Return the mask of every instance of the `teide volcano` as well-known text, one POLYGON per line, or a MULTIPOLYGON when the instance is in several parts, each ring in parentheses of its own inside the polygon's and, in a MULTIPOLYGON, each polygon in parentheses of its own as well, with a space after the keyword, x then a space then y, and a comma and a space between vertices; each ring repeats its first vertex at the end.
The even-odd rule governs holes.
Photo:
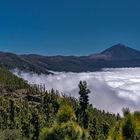
POLYGON ((48 70, 57 71, 64 71, 69 72, 67 71, 74 72, 78 72, 95 71, 100 70, 103 68, 114 68, 133 67, 140 67, 140 51, 130 48, 122 44, 117 44, 107 49, 100 53, 87 56, 44 56, 32 54, 30 55, 19 55, 8 53, 1 52, 0 55, 0 64, 10 69, 18 68, 20 70, 25 70, 31 72, 49 74, 48 70))
POLYGON ((103 54, 108 57, 112 60, 127 60, 140 59, 140 51, 138 51, 134 49, 128 47, 122 44, 119 44, 115 45, 109 48, 102 52, 100 53, 103 54))

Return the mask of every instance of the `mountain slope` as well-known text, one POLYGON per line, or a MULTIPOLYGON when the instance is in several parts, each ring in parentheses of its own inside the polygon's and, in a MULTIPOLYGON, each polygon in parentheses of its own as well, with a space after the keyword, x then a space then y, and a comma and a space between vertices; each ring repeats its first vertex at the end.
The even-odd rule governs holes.
POLYGON ((100 53, 87 56, 59 56, 61 55, 55 56, 44 56, 32 54, 30 55, 18 55, 9 53, 5 53, 1 52, 0 55, 0 64, 10 69, 19 68, 17 69, 22 70, 30 72, 34 72, 40 74, 40 73, 49 74, 48 70, 57 71, 83 72, 90 71, 97 71, 102 69, 103 68, 113 68, 132 67, 140 67, 140 51, 130 48, 122 44, 117 44, 107 49, 100 53))
POLYGON ((34 72, 39 74, 42 73, 49 74, 49 72, 47 70, 43 69, 40 68, 40 67, 33 64, 31 63, 33 62, 30 62, 18 55, 11 53, 0 52, 0 65, 1 65, 11 70, 12 69, 19 68, 17 69, 29 72, 34 72))

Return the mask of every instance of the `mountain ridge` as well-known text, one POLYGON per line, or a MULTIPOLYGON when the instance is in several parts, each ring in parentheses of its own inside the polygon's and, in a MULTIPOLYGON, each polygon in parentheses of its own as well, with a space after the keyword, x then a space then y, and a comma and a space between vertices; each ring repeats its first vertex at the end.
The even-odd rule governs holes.
POLYGON ((54 71, 58 71, 75 72, 98 71, 103 69, 101 68, 114 68, 133 67, 140 67, 140 51, 136 50, 137 49, 130 48, 122 44, 117 44, 113 46, 109 48, 108 48, 100 53, 86 56, 64 56, 60 55, 52 56, 44 56, 35 54, 23 55, 17 55, 13 53, 10 53, 0 52, 0 64, 4 66, 9 69, 12 69, 17 68, 24 71, 30 72, 34 72, 39 74, 43 73, 46 74, 50 74, 49 70, 54 71))

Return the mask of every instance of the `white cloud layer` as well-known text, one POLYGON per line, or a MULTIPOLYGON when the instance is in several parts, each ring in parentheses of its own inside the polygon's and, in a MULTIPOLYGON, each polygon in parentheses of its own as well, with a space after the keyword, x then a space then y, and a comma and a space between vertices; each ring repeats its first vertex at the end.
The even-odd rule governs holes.
MULTIPOLYGON (((90 96, 90 103, 92 103, 94 107, 108 111, 116 113, 118 112, 121 113, 122 108, 125 107, 129 107, 131 111, 138 110, 140 110, 140 68, 125 68, 123 69, 106 69, 102 72, 93 72, 81 73, 77 73, 67 72, 69 73, 61 72, 55 72, 54 75, 40 75, 21 72, 19 76, 32 83, 41 84, 41 83, 46 85, 46 87, 48 90, 53 88, 58 90, 68 95, 74 96, 74 97, 78 98, 78 84, 80 80, 86 80, 88 85, 88 87, 91 91, 90 96)), ((18 73, 15 69, 14 73, 18 75, 18 73)))

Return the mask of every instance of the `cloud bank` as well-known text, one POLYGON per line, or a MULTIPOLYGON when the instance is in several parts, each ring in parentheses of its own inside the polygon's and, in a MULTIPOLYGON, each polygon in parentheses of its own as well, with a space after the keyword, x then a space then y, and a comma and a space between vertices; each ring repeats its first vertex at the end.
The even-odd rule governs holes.
POLYGON ((41 84, 41 83, 46 85, 47 90, 49 90, 53 88, 58 90, 68 95, 74 96, 74 97, 78 98, 78 84, 80 80, 86 80, 88 85, 88 87, 91 91, 90 96, 90 103, 92 103, 94 107, 115 113, 121 113, 122 108, 125 107, 129 107, 131 111, 140 110, 140 68, 126 68, 122 69, 106 69, 102 72, 91 72, 77 73, 67 72, 69 73, 61 72, 55 72, 54 75, 40 75, 28 73, 20 72, 20 76, 16 69, 14 72, 15 74, 30 82, 30 83, 41 84))

